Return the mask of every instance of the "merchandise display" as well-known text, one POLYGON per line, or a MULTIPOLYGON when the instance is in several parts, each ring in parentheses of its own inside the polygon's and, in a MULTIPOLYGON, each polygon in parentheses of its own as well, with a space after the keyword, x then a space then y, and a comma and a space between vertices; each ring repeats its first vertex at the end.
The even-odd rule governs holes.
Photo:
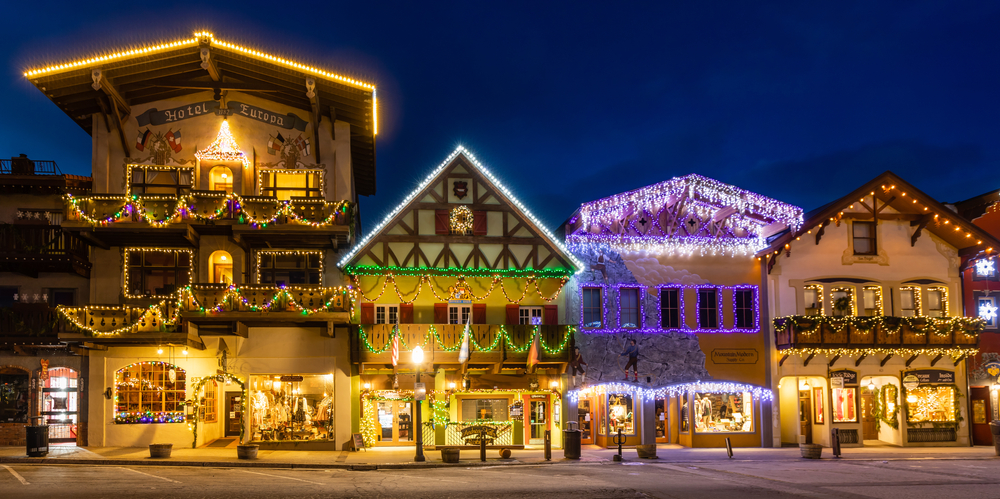
POLYGON ((752 394, 747 392, 701 393, 696 391, 692 403, 692 408, 690 416, 694 418, 696 431, 704 433, 717 432, 753 432, 753 411, 752 394))
POLYGON ((955 402, 957 390, 952 386, 920 386, 916 388, 906 390, 906 395, 908 422, 912 423, 923 422, 956 422, 956 407, 955 402))
POLYGON ((251 439, 256 442, 277 441, 324 441, 333 439, 332 429, 333 413, 333 384, 332 375, 274 375, 272 376, 251 376, 250 389, 250 419, 251 439))
POLYGON ((856 388, 850 387, 844 388, 834 388, 831 390, 832 394, 833 423, 853 423, 858 421, 856 409, 856 388))

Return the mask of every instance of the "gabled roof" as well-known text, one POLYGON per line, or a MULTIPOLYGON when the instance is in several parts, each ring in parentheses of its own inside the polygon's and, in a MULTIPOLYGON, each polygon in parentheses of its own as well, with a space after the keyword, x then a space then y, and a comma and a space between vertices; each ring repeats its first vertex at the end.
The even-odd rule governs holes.
MULTIPOLYGON (((520 218, 531 225, 535 232, 541 236, 552 250, 572 266, 572 271, 579 272, 585 267, 530 211, 527 207, 482 164, 475 157, 472 153, 462 146, 458 147, 437 167, 372 230, 346 254, 338 261, 338 267, 343 269, 357 260, 370 248, 383 233, 397 223, 408 209, 425 197, 446 171, 459 162, 475 171, 482 179, 513 211, 520 218)), ((483 241, 488 241, 489 237, 485 236, 483 241)))
POLYGON ((703 253, 750 254, 765 246, 767 237, 789 228, 799 229, 802 218, 802 209, 789 204, 696 174, 691 174, 583 204, 571 218, 567 232, 567 242, 601 244, 632 250, 644 249, 688 253, 699 250, 703 253))
POLYGON ((911 227, 916 227, 911 243, 915 242, 923 230, 930 231, 959 250, 960 255, 973 254, 983 250, 995 251, 1000 248, 1000 241, 948 207, 929 196, 891 171, 886 171, 842 197, 807 213, 800 229, 791 231, 772 241, 770 245, 756 254, 760 256, 776 251, 805 234, 815 231, 816 243, 820 240, 824 226, 846 217, 844 211, 860 203, 864 209, 877 211, 879 218, 909 219, 911 227), (876 208, 869 206, 868 198, 872 198, 879 203, 876 208), (882 213, 884 207, 892 208, 893 213, 882 213))
POLYGON ((188 38, 93 55, 73 61, 24 70, 24 76, 88 133, 92 133, 92 114, 105 112, 95 89, 95 70, 101 70, 102 88, 126 116, 130 106, 207 91, 238 91, 315 114, 350 123, 352 163, 355 170, 355 188, 359 195, 375 194, 375 136, 378 130, 376 88, 372 84, 219 39, 209 32, 199 32, 188 38), (307 95, 306 78, 314 80, 312 95, 307 95))

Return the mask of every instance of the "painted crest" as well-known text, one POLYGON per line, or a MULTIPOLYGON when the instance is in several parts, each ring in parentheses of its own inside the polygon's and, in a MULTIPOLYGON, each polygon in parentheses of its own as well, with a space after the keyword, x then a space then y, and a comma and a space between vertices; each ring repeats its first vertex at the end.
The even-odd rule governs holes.
POLYGON ((468 193, 468 181, 454 181, 453 186, 453 191, 455 195, 458 199, 463 199, 468 193))

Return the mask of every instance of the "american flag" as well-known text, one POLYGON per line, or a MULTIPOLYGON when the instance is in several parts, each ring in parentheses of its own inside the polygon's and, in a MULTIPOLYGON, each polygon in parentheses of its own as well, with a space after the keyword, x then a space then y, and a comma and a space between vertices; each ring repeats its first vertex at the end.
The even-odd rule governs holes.
POLYGON ((398 325, 396 325, 394 329, 392 344, 391 355, 391 361, 393 366, 397 366, 399 357, 399 334, 398 325))

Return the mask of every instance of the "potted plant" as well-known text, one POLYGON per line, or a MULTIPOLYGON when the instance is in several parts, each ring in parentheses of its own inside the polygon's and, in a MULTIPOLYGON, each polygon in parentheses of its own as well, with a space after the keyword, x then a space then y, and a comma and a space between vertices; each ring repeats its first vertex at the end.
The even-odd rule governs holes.
POLYGON ((247 460, 256 459, 258 454, 259 446, 258 444, 241 444, 237 446, 238 459, 245 459, 247 460))
POLYGON ((169 458, 171 454, 172 448, 172 443, 155 443, 149 445, 150 458, 169 458))

